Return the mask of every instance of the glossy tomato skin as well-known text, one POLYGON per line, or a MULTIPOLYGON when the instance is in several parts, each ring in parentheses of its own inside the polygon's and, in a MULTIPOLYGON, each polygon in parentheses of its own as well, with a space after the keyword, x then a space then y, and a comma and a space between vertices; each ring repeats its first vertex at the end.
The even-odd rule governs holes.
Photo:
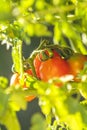
MULTIPOLYGON (((20 75, 18 73, 14 73, 11 78, 10 82, 10 86, 14 85, 15 86, 19 85, 20 84, 19 80, 20 82, 20 75)), ((36 98, 34 97, 36 96, 30 95, 32 96, 27 96, 26 95, 25 100, 30 102, 31 101, 36 98)), ((32 75, 32 70, 30 69, 26 70, 25 73, 27 73, 32 76, 33 74, 32 75)), ((23 88, 27 88, 25 83, 24 82, 23 88)))
POLYGON ((38 78, 40 78, 39 69, 42 61, 41 60, 39 56, 39 54, 37 54, 34 60, 34 65, 37 77, 38 78))
POLYGON ((42 62, 39 70, 40 74, 41 80, 46 81, 47 81, 52 78, 57 77, 66 76, 64 75, 70 74, 70 69, 68 64, 66 60, 62 59, 60 56, 56 56, 52 58, 47 60, 47 61, 42 62))
MULTIPOLYGON (((39 69, 40 69, 41 64, 43 61, 41 59, 41 55, 37 54, 34 60, 34 65, 37 77, 40 79, 41 78, 39 69)), ((57 51, 56 50, 52 50, 53 54, 53 58, 56 57, 60 57, 57 51)), ((49 54, 47 50, 46 49, 45 51, 48 56, 49 54)))
POLYGON ((67 61, 69 64, 71 72, 72 75, 77 76, 77 74, 79 74, 82 69, 83 69, 85 61, 86 63, 87 61, 87 56, 86 55, 78 54, 80 53, 76 53, 72 55, 67 61))

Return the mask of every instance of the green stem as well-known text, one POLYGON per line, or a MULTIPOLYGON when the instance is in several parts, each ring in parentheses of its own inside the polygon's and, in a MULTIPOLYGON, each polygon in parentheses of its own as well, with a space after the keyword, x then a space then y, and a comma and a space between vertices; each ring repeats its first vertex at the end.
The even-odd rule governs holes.
POLYGON ((74 10, 76 7, 75 5, 70 5, 64 6, 66 5, 62 6, 59 6, 61 7, 57 6, 52 8, 52 7, 47 9, 46 11, 46 9, 42 11, 36 11, 38 12, 35 12, 41 16, 45 16, 43 15, 48 13, 49 14, 62 13, 63 13, 74 10))
POLYGON ((35 70, 35 68, 33 62, 33 56, 32 58, 28 58, 28 61, 33 73, 34 77, 37 77, 35 70))
POLYGON ((42 41, 41 42, 37 49, 35 50, 39 50, 44 48, 44 46, 45 46, 50 43, 49 42, 48 40, 44 40, 42 41))
POLYGON ((75 4, 68 5, 64 6, 66 5, 52 7, 51 5, 49 9, 48 7, 47 10, 45 9, 41 11, 36 11, 35 13, 39 15, 40 16, 44 16, 44 14, 53 14, 64 13, 72 11, 76 9, 77 8, 83 8, 83 9, 87 7, 87 2, 86 1, 84 2, 79 2, 75 4))
POLYGON ((19 44, 19 62, 20 66, 19 64, 20 68, 20 73, 22 76, 24 72, 23 67, 23 62, 22 49, 22 41, 19 40, 18 42, 19 44))
POLYGON ((15 71, 22 75, 23 75, 23 70, 24 72, 23 68, 23 64, 22 55, 22 41, 18 39, 14 42, 14 44, 12 48, 12 57, 15 71))
POLYGON ((51 113, 47 115, 45 115, 46 117, 46 121, 48 126, 48 130, 50 129, 52 121, 52 117, 51 113))
POLYGON ((55 49, 57 49, 58 52, 61 56, 62 57, 65 59, 69 58, 74 52, 73 51, 73 50, 68 47, 61 47, 58 45, 53 44, 49 45, 46 45, 46 48, 55 49))

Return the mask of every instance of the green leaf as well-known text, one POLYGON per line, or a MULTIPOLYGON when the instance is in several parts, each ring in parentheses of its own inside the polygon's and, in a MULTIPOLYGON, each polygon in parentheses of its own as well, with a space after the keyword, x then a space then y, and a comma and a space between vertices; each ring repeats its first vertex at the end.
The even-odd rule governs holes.
POLYGON ((1 119, 0 117, 0 123, 6 126, 7 130, 21 130, 20 125, 17 118, 16 113, 13 111, 8 110, 6 111, 4 117, 3 115, 1 119))
POLYGON ((10 2, 9 2, 5 0, 1 0, 0 3, 0 21, 10 20, 14 19, 13 18, 11 10, 10 2))
POLYGON ((57 22, 56 24, 55 22, 54 33, 54 42, 55 44, 60 41, 61 37, 62 36, 60 26, 61 28, 61 24, 57 22))
POLYGON ((86 99, 87 99, 87 82, 82 82, 84 83, 80 83, 78 87, 79 90, 82 96, 86 99))
POLYGON ((73 45, 76 50, 74 50, 78 52, 79 51, 83 53, 83 54, 87 54, 87 51, 81 40, 81 37, 79 31, 78 33, 78 29, 77 31, 74 26, 73 27, 70 23, 66 22, 63 22, 62 25, 62 31, 64 35, 73 41, 73 45))
POLYGON ((44 118, 41 114, 37 113, 34 115, 33 116, 31 120, 31 125, 32 125, 30 129, 31 130, 47 130, 46 127, 46 122, 44 118))
POLYGON ((82 101, 79 103, 87 109, 87 99, 86 99, 82 101))
POLYGON ((37 89, 38 87, 39 100, 39 104, 41 107, 42 112, 46 115, 47 115, 51 116, 51 112, 53 112, 52 114, 59 119, 60 122, 64 122, 68 125, 71 130, 75 130, 76 127, 76 130, 82 130, 84 127, 84 130, 87 126, 87 112, 84 106, 81 105, 78 99, 73 98, 72 95, 68 95, 68 91, 65 85, 65 88, 64 86, 60 88, 59 88, 52 84, 46 83, 38 83, 40 84, 36 84, 38 85, 34 87, 37 89), (38 86, 41 85, 42 87, 38 86))
POLYGON ((1 98, 0 103, 0 117, 3 116, 3 115, 7 109, 8 105, 9 96, 11 96, 9 94, 5 94, 3 89, 0 88, 0 100, 1 98))
POLYGON ((70 127, 72 130, 74 130, 76 127, 76 130, 81 130, 86 128, 87 126, 87 120, 86 115, 87 117, 87 112, 85 108, 85 107, 82 106, 78 101, 78 100, 72 98, 68 98, 67 101, 67 109, 69 113, 69 114, 62 118, 64 118, 64 119, 70 127), (71 121, 69 120, 72 119, 71 121), (79 123, 79 127, 78 125, 79 123))
POLYGON ((10 100, 9 104, 14 111, 18 111, 22 109, 22 110, 26 110, 27 106, 27 103, 25 97, 26 95, 24 91, 20 89, 16 90, 14 90, 10 98, 10 100))

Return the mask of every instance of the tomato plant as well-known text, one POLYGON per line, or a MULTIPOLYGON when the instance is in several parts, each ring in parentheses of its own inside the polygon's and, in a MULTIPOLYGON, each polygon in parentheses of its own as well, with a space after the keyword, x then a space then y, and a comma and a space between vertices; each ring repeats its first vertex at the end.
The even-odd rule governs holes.
MULTIPOLYGON (((8 73, 8 67, 11 60, 12 59, 13 64, 15 72, 10 80, 10 84, 6 77, 0 76, 0 130, 2 130, 3 124, 7 130, 20 130, 24 128, 24 130, 55 130, 59 129, 64 130, 87 130, 87 64, 85 64, 87 60, 87 0, 26 0, 0 0, 0 57, 1 55, 0 66, 0 75, 4 75, 11 76, 8 73), (43 113, 44 117, 37 114, 33 119, 30 127, 29 122, 26 117, 22 124, 17 117, 17 112, 28 109, 26 104, 30 103, 28 107, 32 107, 30 102, 36 97, 38 98, 37 104, 39 105, 41 114, 43 113), (4 49, 1 45, 6 44, 6 47, 10 53, 11 49, 11 57, 7 55, 7 50, 3 51, 4 49), (38 47, 34 50, 32 49, 38 45, 38 40, 41 41, 38 47), (74 76, 74 80, 70 78, 70 75, 74 76), (56 87, 56 85, 61 86, 63 87, 56 87), (23 123, 27 121, 27 125, 23 123), (80 77, 79 82, 77 82, 79 77, 80 77), (33 52, 30 54, 31 50, 33 52), (6 69, 5 66, 5 62, 6 64, 6 69), (46 40, 42 39, 46 38, 46 40), (29 70, 25 70, 29 68, 29 70)), ((35 101, 31 103, 34 105, 36 107, 35 101)), ((29 112, 27 115, 30 118, 29 112)), ((21 114, 21 119, 24 119, 22 116, 21 114)))

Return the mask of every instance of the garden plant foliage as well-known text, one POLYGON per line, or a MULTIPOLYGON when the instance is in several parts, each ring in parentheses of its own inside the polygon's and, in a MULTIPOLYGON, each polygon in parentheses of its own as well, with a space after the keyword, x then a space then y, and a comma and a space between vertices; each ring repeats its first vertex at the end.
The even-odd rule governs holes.
MULTIPOLYGON (((55 83, 61 83, 60 79, 52 79, 48 82, 44 82, 39 80, 34 76, 26 75, 26 82, 27 86, 31 86, 26 89, 22 88, 24 81, 24 65, 22 51, 23 44, 31 44, 31 38, 35 36, 43 38, 48 37, 52 39, 51 44, 60 46, 62 48, 66 47, 72 49, 72 51, 86 55, 87 55, 87 0, 1 0, 0 3, 0 45, 6 44, 7 49, 11 48, 12 52, 13 66, 16 72, 20 73, 21 76, 20 85, 14 86, 15 85, 10 86, 7 78, 0 76, 0 124, 4 125, 8 130, 21 130, 21 129, 16 113, 18 111, 27 109, 27 102, 24 97, 28 95, 33 95, 38 98, 38 103, 44 116, 39 114, 35 114, 32 118, 31 122, 32 124, 30 130, 70 130, 87 130, 87 64, 85 64, 83 69, 79 75, 81 82, 71 82, 63 78, 62 83, 63 81, 63 87, 56 87, 55 83)), ((32 60, 30 55, 28 59, 30 64, 32 60)), ((71 55, 67 52, 66 53, 67 55, 71 55)))

